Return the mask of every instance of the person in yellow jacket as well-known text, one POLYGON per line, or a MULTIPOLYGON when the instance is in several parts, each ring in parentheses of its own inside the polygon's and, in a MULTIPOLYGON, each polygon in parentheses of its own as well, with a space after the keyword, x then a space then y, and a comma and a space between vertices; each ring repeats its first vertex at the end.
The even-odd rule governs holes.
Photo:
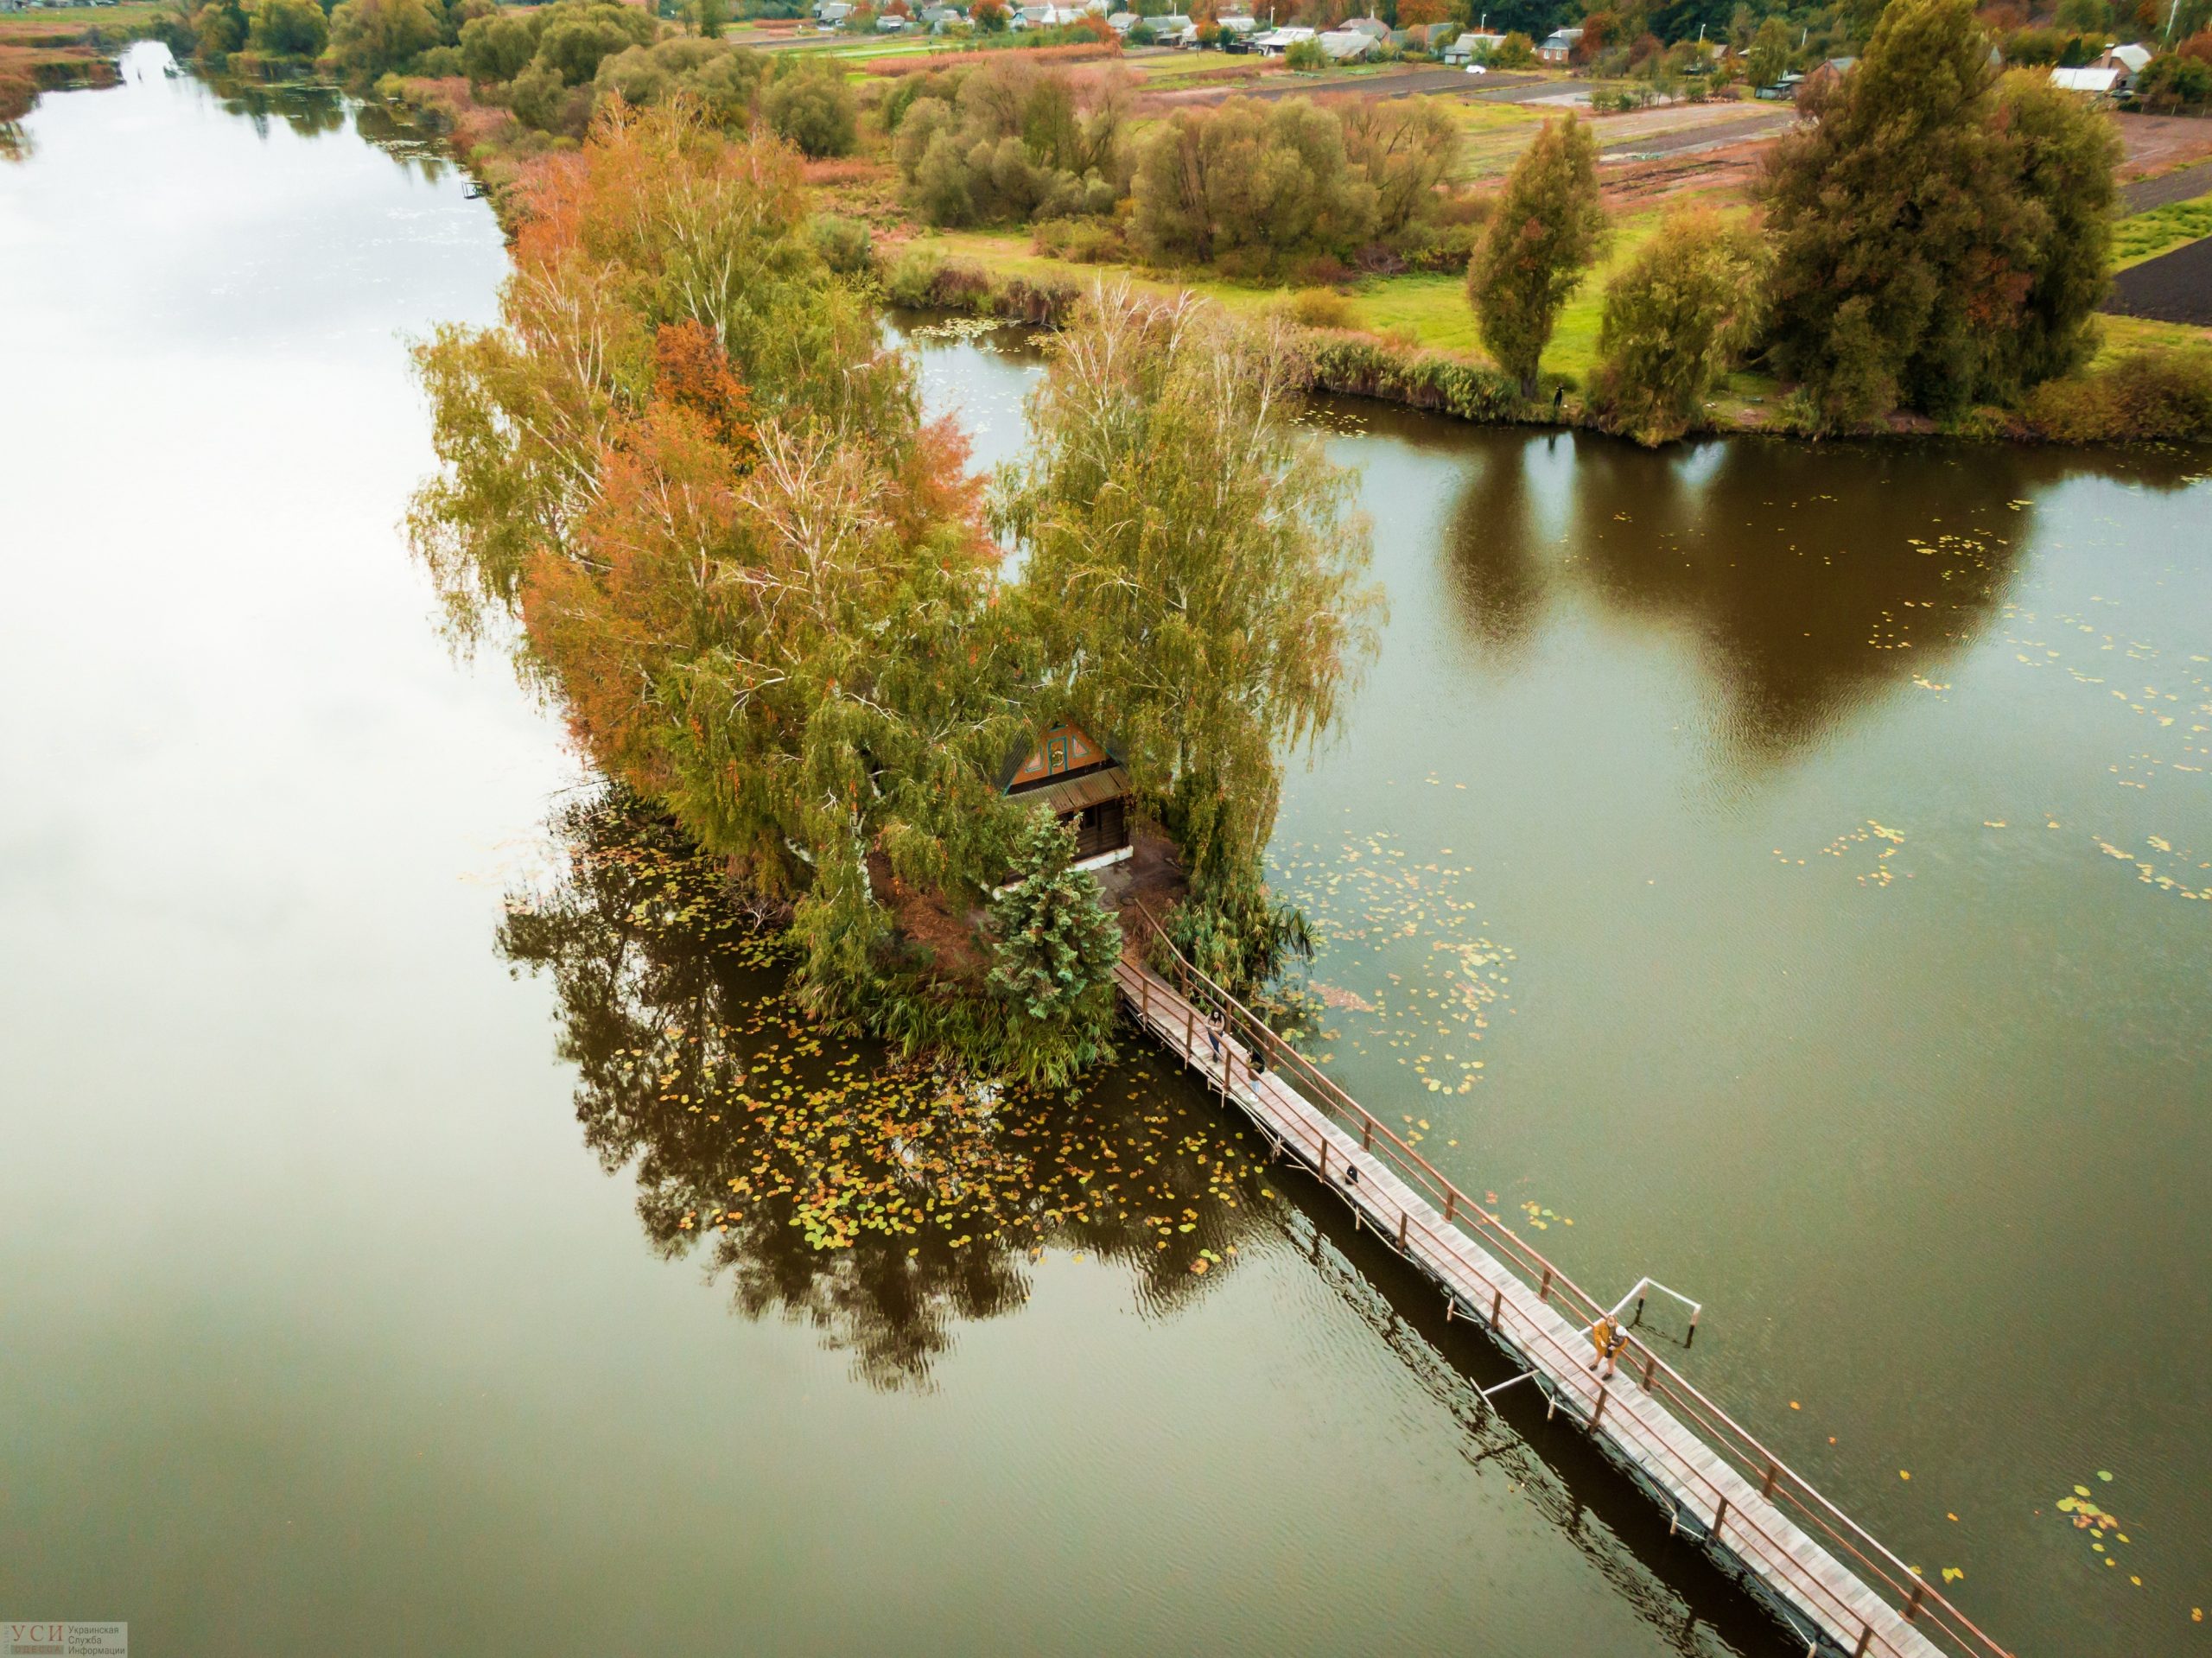
POLYGON ((1618 1356, 1628 1344, 1627 1331, 1610 1313, 1601 1317, 1592 1328, 1591 1333, 1596 1354, 1589 1367, 1594 1373, 1603 1365, 1603 1379, 1611 1379, 1615 1373, 1618 1356))

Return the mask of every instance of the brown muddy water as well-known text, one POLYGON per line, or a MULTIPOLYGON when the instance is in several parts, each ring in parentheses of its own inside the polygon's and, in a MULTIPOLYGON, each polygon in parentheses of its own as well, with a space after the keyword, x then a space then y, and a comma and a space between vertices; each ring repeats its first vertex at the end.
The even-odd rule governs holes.
MULTIPOLYGON (((1541 1406, 1471 1398, 1508 1369, 1194 1089, 1139 1054, 1074 1102, 965 1102, 810 1032, 783 1003, 775 953, 728 921, 683 852, 607 810, 503 665, 450 660, 397 523, 430 456, 404 337, 492 314, 504 256, 491 216, 437 161, 327 93, 226 99, 136 51, 123 88, 45 98, 0 181, 0 316, 14 414, 0 457, 10 600, 0 609, 0 1617, 124 1618, 151 1654, 1483 1650, 1510 1655, 1778 1652, 1775 1629, 1541 1406)), ((2212 503, 2204 457, 1713 443, 1650 456, 1605 442, 1467 429, 1351 403, 1319 411, 1335 454, 1362 469, 1392 622, 1339 737, 1289 778, 1274 866, 1323 936, 1310 980, 1337 1074, 1596 1291, 1653 1274, 1707 1305, 1688 1372, 1929 1576, 2023 1653, 2190 1652, 2212 1588, 2204 1183, 2212 871, 2212 503), (2054 1508, 2081 1484, 2122 1522, 2097 1540, 2054 1508)), ((924 334, 929 396, 968 419, 984 461, 1012 452, 1033 346, 924 334)))

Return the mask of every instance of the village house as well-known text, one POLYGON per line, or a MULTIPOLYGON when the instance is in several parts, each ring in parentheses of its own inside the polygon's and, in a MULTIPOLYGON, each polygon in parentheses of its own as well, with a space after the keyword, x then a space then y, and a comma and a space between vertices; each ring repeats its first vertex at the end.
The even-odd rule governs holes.
POLYGON ((2114 97, 2123 91, 2127 72, 2119 67, 2056 67, 2050 72, 2050 83, 2059 89, 2094 98, 2114 97))
POLYGON ((1564 65, 1569 61, 1583 35, 1581 28, 1564 28, 1554 31, 1536 49, 1536 55, 1544 64, 1564 65))
POLYGON ((1317 43, 1332 64, 1356 62, 1372 56, 1377 48, 1377 37, 1348 26, 1342 29, 1322 34, 1317 36, 1317 43))
POLYGON ((2153 56, 2151 49, 2140 44, 2113 45, 2094 62, 2094 67, 2117 69, 2122 75, 2115 91, 2122 92, 2132 92, 2153 56))
POLYGON ((1134 846, 1127 803, 1131 791, 1128 774, 1106 745, 1094 739, 1071 721, 1062 720, 1049 727, 1034 749, 1026 742, 1011 755, 1000 780, 1004 794, 1028 804, 1040 804, 1075 831, 1077 867, 1097 869, 1130 859, 1134 846))
POLYGON ((1446 64, 1465 65, 1491 55, 1503 47, 1506 37, 1503 35, 1474 30, 1459 33, 1445 46, 1442 57, 1446 64))
POLYGON ((1315 39, 1318 32, 1311 28, 1294 27, 1281 27, 1256 35, 1252 41, 1252 47, 1265 57, 1278 57, 1283 55, 1292 45, 1315 39))

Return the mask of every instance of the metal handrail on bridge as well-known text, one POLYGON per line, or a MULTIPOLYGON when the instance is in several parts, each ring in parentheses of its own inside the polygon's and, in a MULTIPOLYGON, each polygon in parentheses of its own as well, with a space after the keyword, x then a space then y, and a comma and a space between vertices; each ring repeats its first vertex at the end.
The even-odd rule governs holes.
MULTIPOLYGON (((2012 1658, 1943 1596, 1630 1331, 1634 1377, 1645 1393, 1661 1401, 1780 1509, 1855 1562, 1916 1632, 1970 1658, 2012 1658)), ((1190 962, 1141 900, 1135 906, 1149 933, 1174 964, 1186 1021, 1184 1052, 1196 1058, 1199 999, 1259 1045, 1269 1067, 1298 1079, 1318 1107, 1356 1128, 1362 1148, 1435 1204, 1447 1226, 1465 1229, 1535 1286, 1538 1299, 1568 1311, 1587 1328, 1609 1311, 1553 1263, 1462 1191, 1237 999, 1190 962)), ((1616 1435, 1632 1424, 1652 1457, 1685 1485, 1708 1492, 1713 1535, 1726 1522, 1762 1537, 1776 1557, 1791 1559, 1785 1546, 1764 1534, 1703 1474, 1624 1411, 1609 1420, 1616 1435)), ((1810 1572, 1791 1579, 1792 1591, 1827 1603, 1840 1626, 1860 1625, 1855 1658, 1897 1649, 1810 1572)), ((1532 1325, 1524 1337, 1503 1328, 1512 1310, 1493 1286, 1490 1323, 1519 1344, 1539 1342, 1567 1365, 1580 1363, 1582 1355, 1564 1353, 1548 1330, 1532 1325)), ((1402 1255, 1415 1229, 1440 1252, 1450 1253, 1424 1220, 1402 1210, 1395 1242, 1402 1255)), ((1133 967, 1134 988, 1123 987, 1149 1020, 1150 975, 1133 967)), ((1224 1093, 1236 1085, 1236 1045, 1224 1041, 1220 1083, 1224 1093)), ((1327 1140, 1315 1147, 1323 1176, 1327 1176, 1327 1140)), ((1248 1058, 1244 1082, 1256 1080, 1248 1058)))

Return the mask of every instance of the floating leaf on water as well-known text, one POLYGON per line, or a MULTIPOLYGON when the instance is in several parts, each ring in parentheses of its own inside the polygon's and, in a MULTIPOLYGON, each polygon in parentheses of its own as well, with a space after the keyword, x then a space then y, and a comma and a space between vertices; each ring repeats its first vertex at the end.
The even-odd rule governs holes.
POLYGON ((1908 1482, 1911 1477, 1908 1471, 1899 1470, 1900 1478, 1908 1482))
POLYGON ((2115 1477, 2109 1471, 2097 1471, 2096 1477, 2100 1481, 2109 1483, 2115 1477))
POLYGON ((2088 1487, 2077 1484, 2073 1489, 2075 1496, 2079 1497, 2087 1497, 2091 1495, 2088 1487))
POLYGON ((1947 1566, 1942 1569, 1942 1579, 1946 1583, 1962 1580, 1966 1575, 1962 1569, 1947 1566))

